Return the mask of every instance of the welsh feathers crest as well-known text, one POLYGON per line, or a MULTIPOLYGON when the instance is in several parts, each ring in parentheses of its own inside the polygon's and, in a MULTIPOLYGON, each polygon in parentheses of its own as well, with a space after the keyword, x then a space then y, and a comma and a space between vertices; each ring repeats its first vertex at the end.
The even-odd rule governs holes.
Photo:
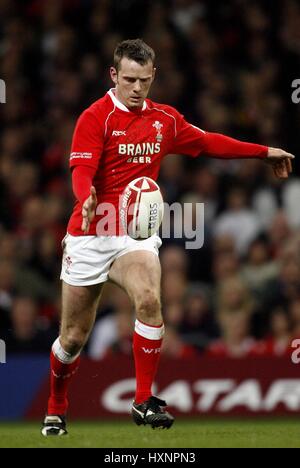
POLYGON ((156 138, 156 140, 160 142, 161 140, 162 142, 163 137, 161 131, 161 130, 163 126, 163 124, 161 122, 157 121, 155 121, 152 126, 156 129, 157 133, 156 138))

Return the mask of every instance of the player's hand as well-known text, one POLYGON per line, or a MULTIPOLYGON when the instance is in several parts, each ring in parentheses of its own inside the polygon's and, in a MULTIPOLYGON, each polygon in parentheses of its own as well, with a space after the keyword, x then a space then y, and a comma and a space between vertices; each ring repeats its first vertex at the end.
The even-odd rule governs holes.
POLYGON ((279 148, 275 148, 269 147, 268 150, 268 155, 265 161, 271 165, 274 173, 277 178, 283 179, 287 178, 292 171, 292 165, 291 160, 296 157, 292 154, 287 152, 279 148))
POLYGON ((83 217, 81 229, 85 233, 83 234, 88 234, 90 226, 91 221, 94 219, 96 210, 97 203, 97 199, 95 187, 93 185, 90 190, 90 195, 83 204, 82 209, 82 219, 83 217))

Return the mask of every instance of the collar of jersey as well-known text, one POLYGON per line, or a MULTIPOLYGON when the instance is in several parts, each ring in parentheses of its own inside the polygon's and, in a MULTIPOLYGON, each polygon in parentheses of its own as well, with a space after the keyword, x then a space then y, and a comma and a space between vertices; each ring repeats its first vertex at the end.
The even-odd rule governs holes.
MULTIPOLYGON (((108 92, 108 94, 112 100, 115 106, 119 109, 126 112, 131 112, 128 108, 117 99, 114 93, 115 89, 116 88, 111 88, 108 92)), ((146 110, 147 106, 146 101, 144 101, 142 109, 142 111, 146 110)))

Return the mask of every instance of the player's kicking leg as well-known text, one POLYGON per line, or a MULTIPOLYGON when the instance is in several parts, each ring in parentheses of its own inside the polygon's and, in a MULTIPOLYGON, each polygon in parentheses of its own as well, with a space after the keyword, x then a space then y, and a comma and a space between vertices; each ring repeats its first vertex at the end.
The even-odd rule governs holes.
POLYGON ((137 425, 150 425, 154 427, 170 428, 175 419, 165 410, 166 403, 151 394, 151 388, 158 366, 164 329, 163 321, 161 312, 160 293, 161 267, 157 255, 149 251, 140 250, 127 253, 115 260, 110 270, 109 279, 123 288, 128 294, 134 305, 136 313, 136 318, 133 342, 133 349, 136 373, 136 390, 135 399, 132 406, 132 416, 137 425))
POLYGON ((69 385, 72 378, 78 369, 80 358, 80 353, 88 338, 95 321, 97 306, 102 288, 101 284, 90 286, 71 286, 63 281, 62 296, 62 311, 60 335, 53 345, 50 358, 51 368, 51 386, 50 397, 48 403, 48 408, 41 432, 45 436, 59 436, 67 434, 66 423, 65 418, 68 406, 68 401, 67 394, 69 385))

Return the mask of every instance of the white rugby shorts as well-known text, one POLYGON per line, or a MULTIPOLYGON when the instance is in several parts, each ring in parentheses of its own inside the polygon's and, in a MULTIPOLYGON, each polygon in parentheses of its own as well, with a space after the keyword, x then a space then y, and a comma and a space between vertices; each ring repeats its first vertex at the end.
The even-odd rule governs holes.
POLYGON ((62 267, 60 279, 73 286, 88 286, 104 282, 108 280, 109 270, 114 260, 127 253, 135 251, 144 250, 152 252, 157 255, 162 242, 159 236, 155 234, 149 238, 144 240, 135 240, 128 236, 74 236, 67 234, 62 242, 63 252, 62 267))

